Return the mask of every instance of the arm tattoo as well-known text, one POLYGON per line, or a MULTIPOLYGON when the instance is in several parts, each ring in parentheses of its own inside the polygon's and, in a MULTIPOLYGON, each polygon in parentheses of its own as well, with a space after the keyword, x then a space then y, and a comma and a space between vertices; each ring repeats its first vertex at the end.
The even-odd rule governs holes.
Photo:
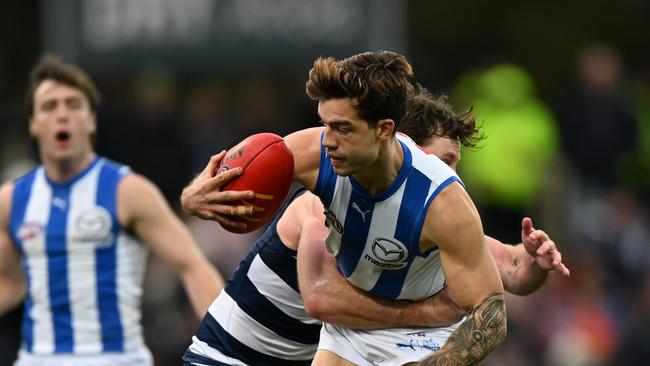
POLYGON ((472 314, 454 331, 442 348, 418 364, 425 365, 442 365, 446 366, 459 365, 473 365, 477 363, 492 351, 506 338, 506 314, 503 294, 495 294, 490 296, 474 310, 472 314))

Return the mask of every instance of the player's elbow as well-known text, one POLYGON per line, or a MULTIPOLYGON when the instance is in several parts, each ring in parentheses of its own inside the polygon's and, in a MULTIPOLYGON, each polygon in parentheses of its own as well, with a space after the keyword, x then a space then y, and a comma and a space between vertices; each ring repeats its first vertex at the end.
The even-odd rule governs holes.
POLYGON ((504 281, 504 287, 505 291, 518 296, 526 296, 531 294, 536 291, 538 287, 532 287, 519 286, 511 284, 506 284, 504 281))
POLYGON ((324 297, 317 291, 308 291, 307 294, 303 293, 303 298, 305 310, 308 315, 314 318, 322 320, 327 317, 329 312, 328 307, 328 303, 324 297))

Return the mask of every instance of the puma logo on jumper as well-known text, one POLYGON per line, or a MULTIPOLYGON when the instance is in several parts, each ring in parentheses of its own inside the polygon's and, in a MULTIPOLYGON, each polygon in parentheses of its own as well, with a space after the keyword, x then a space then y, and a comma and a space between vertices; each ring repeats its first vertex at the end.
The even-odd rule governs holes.
POLYGON ((359 212, 361 214, 363 222, 365 223, 365 215, 371 211, 369 210, 362 211, 361 209, 356 202, 353 202, 352 204, 352 208, 353 208, 359 212))

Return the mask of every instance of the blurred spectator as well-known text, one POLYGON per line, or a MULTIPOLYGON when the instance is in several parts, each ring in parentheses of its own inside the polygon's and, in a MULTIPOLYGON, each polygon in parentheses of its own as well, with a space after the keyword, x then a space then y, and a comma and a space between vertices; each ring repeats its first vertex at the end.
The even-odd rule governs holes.
POLYGON ((592 215, 582 217, 581 232, 585 234, 590 243, 596 243, 610 271, 609 280, 609 285, 612 291, 626 290, 633 294, 641 286, 647 266, 650 262, 650 238, 649 221, 637 197, 630 192, 622 189, 608 191, 603 201, 597 200, 590 201, 590 206, 584 211, 592 215))
POLYGON ((606 45, 597 44, 588 46, 579 54, 576 63, 576 76, 577 86, 571 95, 567 97, 559 108, 559 116, 562 146, 563 150, 585 186, 591 189, 605 189, 621 181, 616 172, 617 165, 624 154, 633 152, 637 142, 637 127, 633 116, 622 95, 623 67, 620 57, 616 50, 606 45))
POLYGON ((591 366, 604 365, 614 357, 619 345, 617 329, 615 325, 615 320, 608 303, 608 295, 604 284, 607 275, 604 271, 599 252, 583 253, 583 257, 575 263, 582 270, 574 278, 572 282, 568 287, 562 302, 556 302, 542 313, 538 313, 534 316, 537 323, 548 322, 544 315, 556 314, 553 321, 550 336, 547 340, 545 355, 545 365, 552 366, 591 366), (564 316, 558 317, 559 313, 564 316))
POLYGON ((536 96, 534 80, 520 67, 512 64, 500 64, 477 73, 469 75, 459 81, 456 93, 461 100, 465 100, 474 105, 474 110, 482 126, 482 132, 488 137, 477 148, 464 152, 461 175, 467 184, 468 189, 481 208, 481 215, 487 233, 514 243, 519 240, 518 233, 511 229, 519 225, 524 214, 536 207, 545 183, 545 177, 557 153, 558 139, 555 122, 550 111, 536 96))
POLYGON ((626 177, 630 178, 628 184, 641 194, 646 205, 650 204, 650 158, 650 123, 650 66, 646 66, 636 73, 635 77, 630 84, 630 94, 632 99, 634 114, 637 120, 638 135, 638 145, 635 155, 632 160, 626 177))
POLYGON ((646 274, 641 282, 643 284, 639 292, 632 297, 630 309, 633 313, 634 320, 630 325, 623 335, 623 345, 614 361, 610 365, 646 365, 650 364, 650 324, 650 271, 646 270, 646 274))
POLYGON ((619 54, 608 45, 596 44, 587 46, 578 55, 576 65, 577 87, 561 106, 558 112, 562 134, 562 146, 568 161, 575 171, 576 177, 566 177, 565 186, 569 188, 566 210, 570 212, 569 227, 575 242, 588 250, 598 250, 603 253, 608 271, 609 288, 621 291, 629 290, 639 285, 641 269, 645 267, 649 260, 647 220, 645 210, 638 202, 634 193, 623 188, 622 183, 629 180, 624 177, 635 173, 620 169, 623 159, 636 151, 638 126, 623 96, 623 67, 619 54))

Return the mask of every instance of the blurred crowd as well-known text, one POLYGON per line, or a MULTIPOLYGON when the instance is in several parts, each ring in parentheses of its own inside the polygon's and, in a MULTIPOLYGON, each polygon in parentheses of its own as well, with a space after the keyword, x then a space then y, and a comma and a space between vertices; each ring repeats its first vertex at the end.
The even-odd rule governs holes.
MULTIPOLYGON (((486 233, 508 243, 520 242, 521 217, 531 216, 535 226, 548 232, 555 241, 573 275, 568 279, 553 275, 541 290, 527 297, 507 297, 509 332, 505 343, 484 361, 485 365, 528 365, 561 366, 650 364, 650 227, 648 220, 650 194, 650 69, 628 72, 618 50, 603 44, 586 45, 576 56, 575 78, 556 88, 565 92, 548 98, 538 93, 535 79, 523 66, 511 63, 495 62, 467 71, 443 92, 448 93, 458 110, 471 105, 486 137, 476 148, 463 150, 459 173, 479 208, 486 233)), ((203 168, 210 156, 255 132, 270 131, 281 135, 317 124, 316 106, 304 95, 304 71, 291 75, 252 75, 242 80, 223 77, 192 78, 164 68, 151 68, 127 78, 110 75, 94 75, 105 98, 98 117, 97 152, 124 163, 153 180, 189 226, 203 250, 226 278, 232 273, 260 232, 243 235, 228 234, 215 223, 185 216, 179 209, 178 198, 183 186, 203 168)), ((175 275, 152 257, 145 284, 144 324, 146 340, 160 366, 177 365, 198 323, 175 275)), ((27 124, 16 105, 0 104, 0 126, 0 180, 15 178, 37 161, 27 135, 27 124)), ((0 318, 0 365, 10 365, 18 346, 19 310, 0 318)))

